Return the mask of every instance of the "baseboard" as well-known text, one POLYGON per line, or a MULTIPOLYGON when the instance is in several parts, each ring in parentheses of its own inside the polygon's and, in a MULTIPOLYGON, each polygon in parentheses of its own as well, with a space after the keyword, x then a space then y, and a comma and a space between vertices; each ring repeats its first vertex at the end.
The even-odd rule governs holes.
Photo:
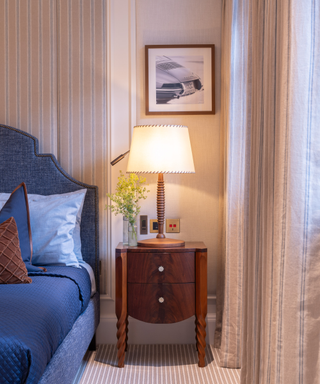
MULTIPOLYGON (((191 318, 178 323, 170 324, 149 324, 129 317, 129 323, 128 342, 134 344, 191 344, 195 342, 195 321, 194 317, 191 318)), ((97 344, 114 344, 117 342, 116 335, 117 330, 116 325, 117 320, 114 313, 102 313, 100 320, 100 324, 97 331, 97 344)), ((206 328, 206 342, 212 344, 213 342, 216 320, 215 307, 215 297, 211 295, 208 299, 208 314, 206 320, 207 327, 206 328)))

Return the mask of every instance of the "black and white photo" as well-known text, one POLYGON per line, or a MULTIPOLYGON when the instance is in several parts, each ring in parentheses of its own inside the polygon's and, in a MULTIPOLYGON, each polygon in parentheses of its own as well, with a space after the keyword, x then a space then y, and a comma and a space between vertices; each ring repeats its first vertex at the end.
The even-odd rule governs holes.
POLYGON ((214 45, 187 45, 185 46, 146 46, 146 114, 214 114, 214 45))

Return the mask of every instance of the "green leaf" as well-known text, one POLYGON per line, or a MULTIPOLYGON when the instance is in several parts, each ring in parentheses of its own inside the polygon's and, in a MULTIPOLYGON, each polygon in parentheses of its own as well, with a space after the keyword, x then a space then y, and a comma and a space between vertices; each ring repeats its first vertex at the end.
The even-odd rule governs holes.
POLYGON ((112 204, 106 205, 105 209, 110 209, 115 215, 120 214, 128 218, 129 222, 133 225, 140 211, 140 207, 138 203, 140 199, 145 199, 147 198, 146 194, 151 192, 142 185, 146 183, 146 178, 139 176, 131 172, 127 178, 123 175, 122 171, 120 171, 120 176, 118 177, 118 181, 115 193, 106 193, 107 197, 111 200, 112 204))

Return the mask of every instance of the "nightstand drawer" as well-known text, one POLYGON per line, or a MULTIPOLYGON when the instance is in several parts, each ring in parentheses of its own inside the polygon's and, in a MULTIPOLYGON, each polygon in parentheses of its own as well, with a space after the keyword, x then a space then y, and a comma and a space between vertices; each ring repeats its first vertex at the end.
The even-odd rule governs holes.
POLYGON ((128 315, 145 322, 152 323, 173 323, 181 321, 195 315, 195 284, 191 283, 187 284, 142 284, 128 283, 128 315))
POLYGON ((182 252, 142 253, 132 253, 128 253, 128 260, 127 264, 128 272, 128 283, 191 283, 195 282, 195 252, 182 252))

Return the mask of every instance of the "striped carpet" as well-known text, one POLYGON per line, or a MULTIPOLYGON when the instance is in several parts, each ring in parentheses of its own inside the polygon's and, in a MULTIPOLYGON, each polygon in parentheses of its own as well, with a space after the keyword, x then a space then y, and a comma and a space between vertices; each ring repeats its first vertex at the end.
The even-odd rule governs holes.
POLYGON ((197 353, 194 345, 130 345, 126 354, 125 368, 117 368, 117 351, 115 345, 99 345, 96 352, 87 352, 87 353, 74 381, 74 384, 98 384, 102 383, 123 384, 224 384, 236 384, 240 383, 240 370, 220 368, 217 364, 218 359, 218 352, 211 346, 207 346, 206 351, 206 367, 200 369, 197 365, 197 353))

